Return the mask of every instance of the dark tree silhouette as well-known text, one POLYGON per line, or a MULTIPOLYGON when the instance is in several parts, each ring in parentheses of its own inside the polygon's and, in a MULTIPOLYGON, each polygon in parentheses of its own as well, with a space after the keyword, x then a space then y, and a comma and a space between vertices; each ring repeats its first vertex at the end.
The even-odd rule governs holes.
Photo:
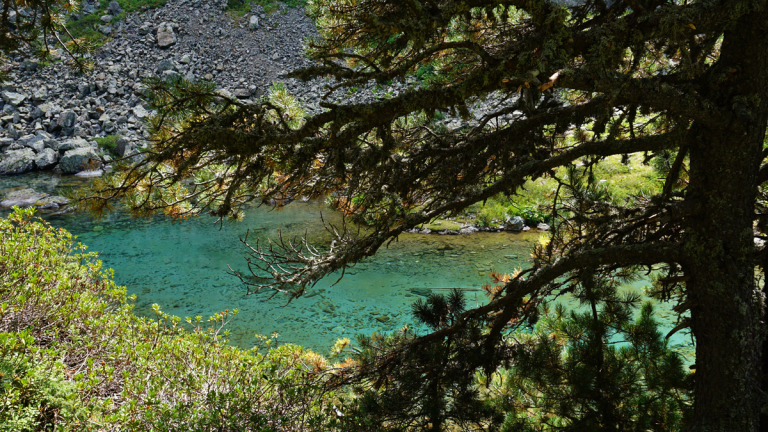
MULTIPOLYGON (((260 284, 298 296, 320 278, 364 258, 408 229, 500 194, 514 195, 527 179, 554 175, 561 186, 551 205, 553 225, 549 243, 535 247, 533 266, 501 280, 487 304, 474 308, 452 308, 454 299, 436 300, 419 312, 436 330, 424 335, 406 334, 370 353, 357 367, 339 372, 341 382, 367 382, 386 390, 397 366, 421 367, 399 375, 423 394, 452 393, 454 400, 474 404, 469 381, 475 370, 490 372, 515 360, 515 347, 506 337, 533 318, 542 299, 568 291, 584 293, 597 281, 640 269, 661 271, 656 294, 690 317, 680 325, 689 325, 697 344, 690 431, 757 431, 766 402, 760 351, 765 337, 763 266, 768 257, 763 240, 768 222, 763 184, 768 178, 764 147, 768 105, 768 5, 765 0, 624 0, 558 4, 542 0, 314 0, 310 8, 321 27, 323 37, 308 44, 308 55, 317 65, 290 74, 298 78, 331 77, 330 93, 374 82, 383 85, 426 70, 435 70, 428 84, 363 105, 322 102, 325 112, 305 117, 279 88, 269 98, 251 106, 217 96, 210 83, 150 82, 151 101, 159 110, 152 123, 156 144, 143 162, 115 176, 87 201, 95 211, 103 209, 112 198, 123 196, 138 214, 162 209, 173 217, 208 212, 220 217, 236 216, 245 202, 279 200, 292 196, 331 197, 350 223, 365 223, 371 228, 360 232, 338 228, 332 249, 321 253, 300 241, 253 248, 253 264, 272 275, 273 281, 260 284), (588 174, 605 156, 634 154, 671 157, 662 191, 617 203, 605 199, 588 174), (449 132, 431 121, 437 109, 468 120, 466 126, 449 132), (471 123, 473 102, 491 95, 502 95, 505 100, 471 123)), ((432 405, 419 408, 432 427, 453 408, 434 396, 432 405)))

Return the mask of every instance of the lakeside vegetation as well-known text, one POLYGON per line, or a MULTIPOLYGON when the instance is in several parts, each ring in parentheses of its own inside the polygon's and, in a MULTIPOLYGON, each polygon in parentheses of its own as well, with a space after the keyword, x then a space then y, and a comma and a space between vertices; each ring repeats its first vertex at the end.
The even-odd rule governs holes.
POLYGON ((334 394, 322 392, 321 381, 311 368, 321 356, 291 344, 274 345, 276 338, 260 337, 251 351, 228 346, 224 326, 235 317, 236 311, 222 311, 206 320, 201 317, 183 319, 166 315, 156 306, 154 319, 136 317, 124 287, 117 286, 93 253, 89 253, 68 233, 35 219, 31 210, 18 210, 0 222, 0 431, 16 432, 49 430, 74 431, 103 430, 139 431, 274 430, 330 430, 337 421, 330 404, 334 394))

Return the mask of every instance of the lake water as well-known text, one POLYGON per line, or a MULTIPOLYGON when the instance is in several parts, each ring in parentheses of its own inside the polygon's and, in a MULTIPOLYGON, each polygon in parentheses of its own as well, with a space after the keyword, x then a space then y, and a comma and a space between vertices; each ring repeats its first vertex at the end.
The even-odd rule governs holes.
MULTIPOLYGON (((491 269, 504 273, 527 265, 531 244, 539 234, 484 233, 456 236, 405 234, 375 255, 347 270, 345 278, 333 286, 339 276, 329 276, 307 291, 304 296, 287 304, 285 297, 279 294, 270 300, 271 291, 248 295, 246 286, 237 278, 227 273, 228 267, 247 273, 246 250, 240 241, 250 229, 249 240, 275 238, 280 230, 284 237, 306 233, 314 244, 327 248, 331 238, 320 223, 321 212, 326 221, 338 221, 338 217, 320 203, 295 202, 280 210, 264 207, 250 209, 243 221, 215 224, 213 218, 201 217, 178 223, 162 217, 134 219, 119 211, 98 221, 82 214, 43 215, 52 225, 66 228, 92 251, 98 251, 105 266, 114 269, 114 280, 137 296, 136 313, 151 316, 151 304, 158 303, 164 312, 182 317, 209 316, 219 311, 239 309, 239 315, 228 325, 231 343, 243 347, 253 346, 255 334, 278 333, 281 341, 296 343, 325 354, 337 338, 395 330, 407 324, 414 327, 410 312, 411 304, 428 291, 443 292, 446 287, 468 289, 467 298, 472 305, 485 303, 486 298, 479 288, 490 281, 488 275, 491 269)), ((47 174, 30 174, 16 177, 0 177, 0 190, 27 185, 38 191, 53 193, 59 188, 78 187, 84 180, 47 174)), ((691 361, 689 338, 678 333, 672 341, 684 346, 683 350, 691 361)), ((673 327, 674 314, 660 309, 660 319, 666 328, 673 327)))

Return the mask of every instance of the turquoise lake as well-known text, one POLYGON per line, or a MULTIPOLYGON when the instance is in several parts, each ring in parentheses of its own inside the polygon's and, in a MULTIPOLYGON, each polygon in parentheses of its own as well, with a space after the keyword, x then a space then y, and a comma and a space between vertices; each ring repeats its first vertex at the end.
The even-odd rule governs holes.
MULTIPOLYGON (((320 203, 295 202, 280 210, 263 207, 249 209, 244 221, 216 224, 214 218, 200 217, 178 223, 160 216, 149 219, 135 219, 117 211, 98 221, 82 214, 41 215, 53 225, 66 228, 92 251, 97 251, 105 266, 114 269, 114 280, 137 296, 136 313, 151 316, 151 305, 157 303, 164 312, 182 317, 209 316, 220 311, 238 309, 240 314, 228 325, 231 343, 243 347, 253 346, 255 334, 279 333, 279 341, 296 343, 326 354, 337 338, 395 330, 405 325, 414 327, 409 308, 426 289, 441 293, 446 288, 464 288, 471 305, 485 303, 486 297, 478 288, 490 281, 487 275, 491 269, 504 273, 528 265, 529 249, 539 234, 483 233, 455 236, 407 234, 364 261, 347 270, 345 277, 335 285, 339 275, 327 277, 308 290, 304 296, 290 303, 280 293, 269 300, 272 291, 246 295, 247 288, 238 278, 228 273, 228 267, 247 273, 246 248, 239 240, 250 230, 249 242, 255 244, 256 237, 264 240, 277 237, 279 231, 286 237, 308 233, 309 239, 318 246, 327 247, 331 239, 320 221, 321 214, 326 221, 338 221, 339 217, 320 203)), ((29 174, 15 177, 0 177, 0 191, 25 186, 51 194, 62 188, 79 186, 84 180, 47 174, 29 174)), ((673 343, 683 346, 682 350, 691 362, 690 339, 681 332, 673 337, 673 343)), ((659 318, 667 329, 673 327, 674 314, 659 308, 659 318)), ((645 283, 638 283, 634 288, 641 289, 645 283)))

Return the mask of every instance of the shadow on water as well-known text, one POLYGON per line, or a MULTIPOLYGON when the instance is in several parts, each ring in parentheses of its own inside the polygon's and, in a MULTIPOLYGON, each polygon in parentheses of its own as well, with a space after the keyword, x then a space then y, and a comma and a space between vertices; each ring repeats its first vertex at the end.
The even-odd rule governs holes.
MULTIPOLYGON (((92 251, 98 251, 106 267, 114 268, 116 282, 127 287, 128 293, 137 295, 136 313, 150 316, 152 304, 158 303, 166 313, 183 317, 208 316, 225 309, 239 309, 239 315, 229 326, 231 343, 243 347, 251 347, 255 334, 279 333, 281 341, 296 343, 325 353, 337 338, 383 331, 393 331, 405 325, 415 328, 410 312, 411 304, 417 299, 448 288, 464 288, 471 306, 483 304, 487 298, 478 288, 489 281, 488 274, 493 270, 504 273, 527 265, 530 247, 538 234, 478 233, 468 236, 404 235, 374 256, 347 269, 345 277, 335 285, 338 275, 332 275, 320 281, 302 297, 286 305, 285 297, 278 295, 269 300, 271 290, 246 295, 247 287, 235 276, 228 274, 228 265, 245 275, 249 275, 245 260, 246 250, 239 240, 249 231, 249 240, 275 238, 281 230, 284 237, 307 234, 312 243, 327 248, 331 238, 320 222, 321 212, 326 221, 338 222, 338 217, 321 204, 295 202, 280 210, 262 207, 249 210, 243 221, 215 224, 213 218, 201 217, 177 223, 160 216, 147 219, 134 219, 122 212, 114 212, 99 220, 78 213, 54 216, 42 214, 53 225, 67 229, 92 251)), ((60 187, 78 187, 84 180, 39 173, 14 177, 0 177, 0 196, 3 189, 27 186, 42 192, 53 193, 60 187)), ((660 319, 666 329, 673 328, 674 313, 660 308, 660 319)), ((686 344, 686 337, 678 333, 672 343, 686 344)))

